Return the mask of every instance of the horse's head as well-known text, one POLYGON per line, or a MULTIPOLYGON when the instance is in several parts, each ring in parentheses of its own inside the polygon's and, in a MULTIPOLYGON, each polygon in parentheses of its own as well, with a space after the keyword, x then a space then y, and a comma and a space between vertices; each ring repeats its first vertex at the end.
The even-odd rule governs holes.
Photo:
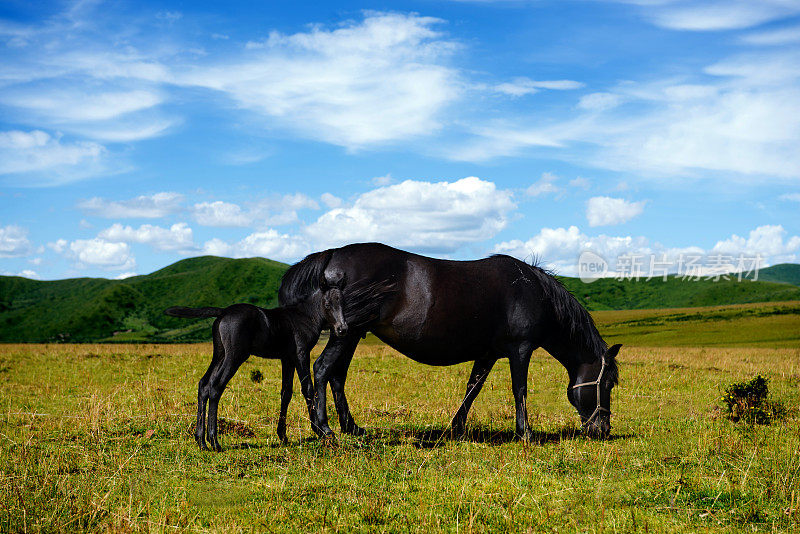
POLYGON ((607 349, 601 357, 594 362, 580 364, 568 387, 568 399, 578 412, 581 418, 582 424, 587 433, 593 437, 605 438, 609 437, 611 426, 611 391, 618 380, 617 364, 615 359, 622 345, 618 344, 607 349))
POLYGON ((322 292, 322 303, 326 320, 337 337, 344 337, 348 331, 348 326, 345 320, 343 306, 343 302, 342 287, 344 287, 344 274, 334 278, 323 275, 320 281, 320 289, 322 292))

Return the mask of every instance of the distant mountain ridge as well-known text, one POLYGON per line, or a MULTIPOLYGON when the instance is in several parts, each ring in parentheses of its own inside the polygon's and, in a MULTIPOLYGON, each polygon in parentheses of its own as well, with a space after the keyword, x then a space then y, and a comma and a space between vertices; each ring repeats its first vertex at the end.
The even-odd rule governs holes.
MULTIPOLYGON (((238 302, 249 302, 265 307, 276 306, 280 280, 288 265, 263 258, 234 259, 208 256, 182 260, 150 274, 120 280, 81 278, 51 281, 40 281, 10 276, 0 276, 0 342, 173 342, 206 341, 210 339, 210 320, 192 321, 163 315, 163 309, 175 305, 204 306, 225 306, 238 302)), ((674 277, 644 281, 601 279, 587 285, 576 278, 560 277, 565 286, 590 310, 665 308, 800 300, 800 264, 782 264, 760 270, 758 281, 712 280, 687 281, 674 277)))

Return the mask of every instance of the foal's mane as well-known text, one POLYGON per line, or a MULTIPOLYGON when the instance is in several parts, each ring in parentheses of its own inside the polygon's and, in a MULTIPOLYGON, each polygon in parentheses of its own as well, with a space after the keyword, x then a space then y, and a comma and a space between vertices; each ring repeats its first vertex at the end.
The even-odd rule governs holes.
MULTIPOLYGON (((600 335, 591 316, 570 291, 556 278, 552 272, 539 266, 535 261, 531 264, 514 259, 520 266, 525 266, 534 277, 551 303, 557 321, 563 332, 573 344, 587 350, 581 354, 586 363, 603 356, 608 346, 600 335)), ((615 363, 613 359, 607 363, 609 376, 616 376, 617 372, 615 363)))

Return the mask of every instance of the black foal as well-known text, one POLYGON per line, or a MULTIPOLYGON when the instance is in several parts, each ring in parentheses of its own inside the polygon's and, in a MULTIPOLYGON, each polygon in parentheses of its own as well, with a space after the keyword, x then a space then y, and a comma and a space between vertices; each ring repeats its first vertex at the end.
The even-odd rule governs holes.
POLYGON ((346 335, 347 329, 342 304, 342 293, 334 288, 326 291, 318 291, 311 297, 315 305, 302 304, 272 309, 265 309, 249 304, 235 304, 226 308, 206 307, 202 308, 174 307, 164 310, 167 315, 179 317, 217 317, 213 325, 213 356, 209 368, 198 383, 198 406, 195 439, 201 449, 207 449, 206 437, 211 448, 217 451, 223 450, 218 441, 217 417, 218 404, 225 387, 241 365, 251 355, 282 361, 281 405, 277 433, 282 442, 286 440, 286 414, 293 390, 293 376, 296 368, 315 432, 314 394, 310 373, 309 353, 318 340, 321 329, 328 324, 337 336, 346 335), (206 400, 208 404, 207 434, 205 416, 206 400))

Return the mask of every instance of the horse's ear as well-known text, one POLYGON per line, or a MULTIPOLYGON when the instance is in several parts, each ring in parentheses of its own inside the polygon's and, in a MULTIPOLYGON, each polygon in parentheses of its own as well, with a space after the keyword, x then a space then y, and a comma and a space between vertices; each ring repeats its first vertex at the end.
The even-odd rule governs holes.
POLYGON ((604 355, 604 357, 608 359, 609 360, 614 360, 617 355, 618 355, 619 351, 622 346, 622 344, 615 344, 607 349, 604 355))

